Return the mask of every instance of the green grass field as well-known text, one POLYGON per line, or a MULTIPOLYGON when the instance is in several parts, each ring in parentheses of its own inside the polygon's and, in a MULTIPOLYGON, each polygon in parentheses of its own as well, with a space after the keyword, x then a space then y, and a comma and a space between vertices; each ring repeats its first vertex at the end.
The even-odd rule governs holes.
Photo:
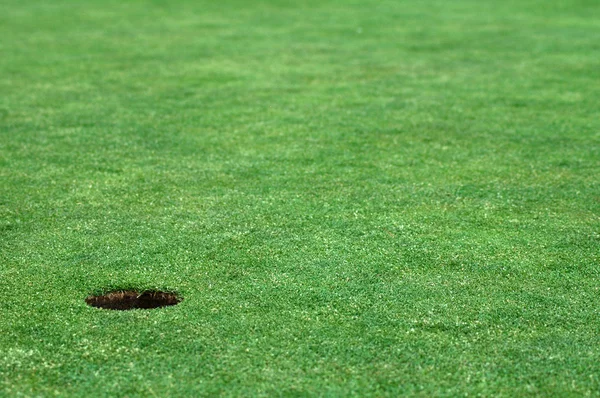
POLYGON ((0 0, 0 396, 162 397, 229 396, 600 396, 600 3, 596 0, 299 0, 223 1, 0 0), (90 294, 126 288, 175 290, 185 299, 177 306, 152 310, 114 311, 92 308, 83 301, 90 294))

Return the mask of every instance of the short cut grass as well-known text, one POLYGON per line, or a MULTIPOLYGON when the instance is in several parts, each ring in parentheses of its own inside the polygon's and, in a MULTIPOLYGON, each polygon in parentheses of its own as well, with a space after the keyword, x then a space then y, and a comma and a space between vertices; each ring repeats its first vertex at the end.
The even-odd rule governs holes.
POLYGON ((0 0, 0 396, 373 396, 599 396, 600 386, 600 25, 600 3, 595 0, 301 0, 297 1, 71 0, 0 0), (152 310, 108 311, 87 306, 85 297, 113 290, 159 290, 179 293, 185 299, 177 306, 152 310))

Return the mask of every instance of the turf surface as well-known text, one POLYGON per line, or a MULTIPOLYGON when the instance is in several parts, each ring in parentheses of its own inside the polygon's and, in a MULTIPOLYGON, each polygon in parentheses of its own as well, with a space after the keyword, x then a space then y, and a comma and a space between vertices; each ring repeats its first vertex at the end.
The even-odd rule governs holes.
POLYGON ((424 395, 545 396, 600 394, 600 5, 596 0, 312 1, 130 1, 0 0, 0 396, 241 396, 282 395, 371 396, 424 395), (148 311, 109 311, 86 306, 85 297, 114 288, 175 290, 185 298, 178 306, 148 311))

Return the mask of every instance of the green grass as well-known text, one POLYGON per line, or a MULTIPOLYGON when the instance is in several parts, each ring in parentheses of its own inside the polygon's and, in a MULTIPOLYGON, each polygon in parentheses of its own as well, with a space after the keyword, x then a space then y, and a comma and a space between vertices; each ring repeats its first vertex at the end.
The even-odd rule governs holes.
POLYGON ((399 396, 559 396, 600 395, 600 23, 597 0, 450 0, 152 1, 0 0, 0 396, 399 396), (90 293, 126 287, 175 290, 185 298, 179 306, 150 311, 110 311, 91 308, 83 301, 90 293))

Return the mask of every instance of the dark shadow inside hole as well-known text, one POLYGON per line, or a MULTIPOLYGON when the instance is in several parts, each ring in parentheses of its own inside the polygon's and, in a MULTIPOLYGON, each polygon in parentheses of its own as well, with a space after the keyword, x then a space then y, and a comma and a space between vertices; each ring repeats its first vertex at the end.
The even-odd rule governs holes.
POLYGON ((150 309, 176 305, 183 300, 174 293, 150 290, 140 292, 132 290, 120 290, 107 293, 103 295, 89 296, 85 300, 88 305, 98 308, 117 310, 150 309))

